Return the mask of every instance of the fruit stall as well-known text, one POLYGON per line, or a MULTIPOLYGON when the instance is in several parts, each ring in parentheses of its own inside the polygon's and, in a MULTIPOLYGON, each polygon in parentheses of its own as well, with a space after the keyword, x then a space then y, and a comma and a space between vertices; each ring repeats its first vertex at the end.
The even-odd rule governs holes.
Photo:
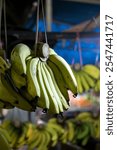
POLYGON ((100 150, 100 2, 96 0, 36 0, 16 1, 0 0, 0 150, 72 150, 100 150))

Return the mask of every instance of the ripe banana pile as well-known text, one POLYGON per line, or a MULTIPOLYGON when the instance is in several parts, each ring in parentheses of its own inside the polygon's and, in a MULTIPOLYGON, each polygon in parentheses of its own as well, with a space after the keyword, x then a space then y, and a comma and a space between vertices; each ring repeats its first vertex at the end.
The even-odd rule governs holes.
POLYGON ((89 89, 94 89, 97 93, 100 89, 100 84, 99 86, 100 79, 99 81, 100 75, 100 71, 98 67, 94 65, 88 64, 81 67, 81 69, 77 70, 76 71, 73 67, 72 69, 74 74, 77 81, 78 88, 78 92, 81 94, 84 92, 91 90, 89 89))
POLYGON ((92 117, 91 113, 87 112, 82 112, 73 119, 70 119, 65 122, 65 131, 63 135, 62 136, 61 141, 62 143, 66 143, 69 142, 73 144, 77 144, 81 146, 86 146, 86 145, 90 139, 90 138, 97 139, 99 140, 100 138, 100 119, 101 118, 97 117, 98 118, 92 117))
MULTIPOLYGON (((100 118, 98 117, 92 117, 91 113, 87 112, 83 112, 78 115, 73 119, 67 119, 62 122, 59 122, 57 118, 52 118, 47 122, 40 122, 37 124, 33 124, 30 122, 25 122, 20 124, 16 121, 15 123, 10 120, 5 120, 0 127, 0 135, 2 136, 2 132, 6 140, 6 144, 3 145, 13 149, 17 149, 22 147, 27 144, 27 149, 30 150, 34 150, 35 148, 38 150, 45 150, 52 149, 50 148, 56 146, 57 143, 60 142, 64 144, 69 143, 74 144, 82 146, 85 146, 91 138, 98 139, 100 138, 100 118), (2 131, 1 130, 4 130, 4 132, 2 131)), ((0 143, 2 141, 0 136, 0 143)))
POLYGON ((9 63, 6 61, 1 57, 0 58, 0 108, 10 108, 17 107, 24 110, 31 111, 35 111, 36 107, 39 107, 43 109, 43 112, 46 112, 54 114, 61 114, 66 110, 69 108, 69 104, 68 89, 72 91, 75 94, 77 94, 77 83, 74 75, 71 68, 67 62, 61 57, 55 53, 54 49, 49 48, 47 44, 43 44, 41 43, 36 46, 37 50, 37 54, 35 57, 34 52, 34 51, 30 49, 27 45, 20 43, 15 46, 12 51, 11 54, 10 58, 9 63))
POLYGON ((10 141, 10 145, 13 149, 17 149, 23 147, 25 145, 27 145, 28 148, 26 149, 30 150, 34 150, 35 148, 41 150, 48 150, 50 146, 51 147, 54 147, 57 143, 59 140, 60 136, 64 133, 64 129, 58 124, 53 120, 50 120, 47 124, 41 123, 37 125, 27 122, 19 125, 15 124, 11 121, 10 120, 6 120, 6 122, 5 120, 1 126, 7 133, 7 136, 9 136, 11 140, 10 141))

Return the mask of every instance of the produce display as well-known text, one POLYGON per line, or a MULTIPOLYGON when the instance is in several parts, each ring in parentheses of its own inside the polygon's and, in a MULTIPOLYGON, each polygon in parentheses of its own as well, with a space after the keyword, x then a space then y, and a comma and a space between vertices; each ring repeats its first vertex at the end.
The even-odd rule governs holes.
POLYGON ((95 117, 89 112, 83 112, 77 115, 76 115, 74 119, 66 119, 61 122, 56 118, 52 118, 48 120, 50 121, 44 122, 41 121, 36 124, 32 124, 31 122, 26 122, 22 123, 14 122, 10 120, 4 120, 0 127, 0 133, 2 133, 1 129, 2 130, 6 131, 4 135, 9 144, 9 147, 16 149, 20 148, 25 145, 27 145, 27 149, 29 150, 33 150, 36 148, 40 150, 47 150, 52 147, 56 146, 57 142, 64 143, 70 143, 72 144, 85 146, 91 138, 98 139, 99 141, 100 135, 100 120, 99 116, 95 117))
POLYGON ((61 114, 61 116, 63 112, 69 108, 69 102, 68 89, 72 91, 74 95, 76 95, 78 91, 77 87, 77 83, 74 75, 71 68, 67 62, 52 49, 48 47, 49 46, 45 43, 46 44, 38 43, 36 46, 36 50, 37 48, 36 55, 33 49, 32 51, 26 44, 20 43, 15 46, 11 52, 10 58, 9 61, 4 59, 1 55, 0 58, 0 107, 3 108, 10 108, 17 107, 24 110, 31 111, 35 111, 36 107, 39 107, 43 109, 43 112, 47 113, 46 112, 54 114, 61 114))
POLYGON ((90 64, 88 64, 83 66, 79 69, 77 70, 76 71, 73 67, 72 69, 74 74, 77 81, 78 89, 78 91, 81 95, 83 92, 90 91, 88 90, 93 89, 97 92, 99 92, 100 88, 100 70, 97 66, 90 64))

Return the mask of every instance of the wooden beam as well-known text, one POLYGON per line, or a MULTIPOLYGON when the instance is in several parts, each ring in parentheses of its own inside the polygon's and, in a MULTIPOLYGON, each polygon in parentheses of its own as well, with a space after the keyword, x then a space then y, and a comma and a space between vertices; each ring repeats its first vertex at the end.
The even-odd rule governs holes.
POLYGON ((96 27, 99 27, 100 25, 100 15, 95 16, 97 17, 92 18, 92 19, 81 23, 74 26, 69 29, 64 31, 65 32, 79 32, 90 31, 96 27))

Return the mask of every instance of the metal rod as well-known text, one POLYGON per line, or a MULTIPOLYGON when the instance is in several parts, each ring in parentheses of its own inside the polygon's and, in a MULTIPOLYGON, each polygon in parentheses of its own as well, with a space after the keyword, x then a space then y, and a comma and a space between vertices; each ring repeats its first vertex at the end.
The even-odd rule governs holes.
POLYGON ((51 31, 52 17, 52 0, 46 0, 46 17, 47 27, 47 31, 50 32, 51 31))

